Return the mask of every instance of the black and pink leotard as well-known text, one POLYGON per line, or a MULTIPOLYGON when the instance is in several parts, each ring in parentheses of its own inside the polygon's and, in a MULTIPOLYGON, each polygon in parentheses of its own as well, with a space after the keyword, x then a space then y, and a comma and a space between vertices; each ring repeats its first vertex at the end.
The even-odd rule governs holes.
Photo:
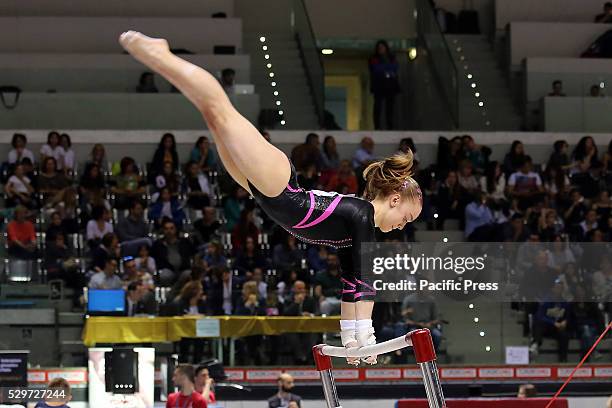
POLYGON ((291 163, 291 174, 288 184, 281 194, 275 197, 268 197, 259 192, 249 181, 249 186, 257 203, 273 220, 294 236, 307 243, 337 248, 342 272, 341 279, 343 283, 342 300, 352 302, 363 300, 372 300, 375 294, 374 287, 361 276, 361 242, 375 242, 374 209, 371 203, 361 198, 317 190, 306 191, 299 187, 295 167, 291 163))

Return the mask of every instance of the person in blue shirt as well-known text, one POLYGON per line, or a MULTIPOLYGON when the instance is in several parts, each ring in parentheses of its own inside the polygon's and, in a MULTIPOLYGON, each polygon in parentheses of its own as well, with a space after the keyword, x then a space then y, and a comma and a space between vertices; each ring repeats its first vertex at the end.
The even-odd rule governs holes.
POLYGON ((550 292, 546 299, 539 304, 533 324, 533 332, 534 342, 530 349, 535 352, 541 343, 544 336, 556 338, 558 345, 558 352, 559 362, 567 362, 569 338, 568 324, 569 306, 568 302, 564 301, 562 297, 563 291, 563 286, 560 279, 556 279, 552 285, 550 292))
POLYGON ((482 241, 486 241, 486 239, 482 239, 490 236, 490 231, 488 230, 494 222, 493 214, 491 210, 487 205, 487 197, 485 193, 477 192, 474 201, 467 205, 465 209, 465 236, 470 241, 474 241, 478 242, 482 241))
POLYGON ((45 401, 41 401, 36 404, 35 408, 69 408, 68 403, 72 400, 71 388, 67 380, 61 377, 57 377, 50 381, 46 390, 48 397, 45 401))

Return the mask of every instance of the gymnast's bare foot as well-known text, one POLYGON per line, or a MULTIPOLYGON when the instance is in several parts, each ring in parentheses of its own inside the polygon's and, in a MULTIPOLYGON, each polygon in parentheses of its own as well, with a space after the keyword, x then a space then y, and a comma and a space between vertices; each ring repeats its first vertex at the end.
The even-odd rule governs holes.
POLYGON ((127 31, 120 36, 119 41, 123 48, 142 63, 153 69, 155 69, 159 61, 164 55, 169 54, 169 47, 168 42, 164 39, 151 38, 139 32, 133 31, 127 31))

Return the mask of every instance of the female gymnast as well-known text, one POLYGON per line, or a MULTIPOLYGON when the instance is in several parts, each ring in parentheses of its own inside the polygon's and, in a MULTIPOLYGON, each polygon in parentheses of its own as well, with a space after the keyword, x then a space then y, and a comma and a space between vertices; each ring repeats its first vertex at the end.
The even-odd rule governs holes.
MULTIPOLYGON (((202 114, 215 141, 220 158, 231 177, 254 197, 262 209, 276 222, 292 234, 306 242, 340 248, 339 253, 342 267, 341 340, 344 347, 359 347, 376 343, 371 320, 375 290, 361 275, 360 243, 375 242, 375 226, 385 232, 401 228, 418 217, 422 208, 422 196, 420 188, 411 176, 412 154, 398 154, 371 164, 363 171, 366 182, 365 199, 320 191, 305 191, 298 186, 295 168, 284 153, 266 141, 256 128, 234 108, 217 79, 206 71, 172 54, 166 40, 151 38, 137 32, 129 31, 121 35, 119 42, 132 56, 170 82, 184 94, 202 114)), ((376 363, 376 356, 369 356, 363 360, 370 365, 376 363)), ((347 362, 357 365, 360 359, 350 358, 347 362)))

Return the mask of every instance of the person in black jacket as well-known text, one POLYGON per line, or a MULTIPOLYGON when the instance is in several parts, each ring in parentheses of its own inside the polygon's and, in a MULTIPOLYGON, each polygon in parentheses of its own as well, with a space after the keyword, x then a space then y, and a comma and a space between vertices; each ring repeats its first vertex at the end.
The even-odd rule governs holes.
POLYGON ((191 260, 196 251, 192 242, 187 238, 179 238, 177 234, 177 228, 173 221, 166 219, 162 225, 162 229, 164 236, 162 239, 157 240, 154 244, 151 252, 156 262, 158 270, 166 270, 166 273, 161 276, 162 280, 167 281, 174 281, 182 271, 189 269, 191 265, 191 260))
POLYGON ((152 174, 157 175, 162 173, 165 162, 171 162, 174 169, 178 169, 179 165, 179 159, 176 147, 176 141, 174 135, 171 133, 165 133, 162 137, 153 157, 152 166, 152 174))
POLYGON ((376 44, 374 55, 369 59, 370 81, 370 89, 374 97, 374 122, 376 130, 383 129, 382 124, 382 112, 383 104, 385 105, 386 125, 388 130, 394 129, 394 115, 395 97, 400 91, 398 76, 399 65, 395 57, 391 52, 388 43, 384 40, 379 40, 376 44))
POLYGON ((237 276, 233 276, 231 271, 226 266, 213 268, 210 279, 210 290, 207 291, 209 303, 210 311, 212 315, 229 315, 234 314, 236 307, 241 295, 242 279, 237 276))

